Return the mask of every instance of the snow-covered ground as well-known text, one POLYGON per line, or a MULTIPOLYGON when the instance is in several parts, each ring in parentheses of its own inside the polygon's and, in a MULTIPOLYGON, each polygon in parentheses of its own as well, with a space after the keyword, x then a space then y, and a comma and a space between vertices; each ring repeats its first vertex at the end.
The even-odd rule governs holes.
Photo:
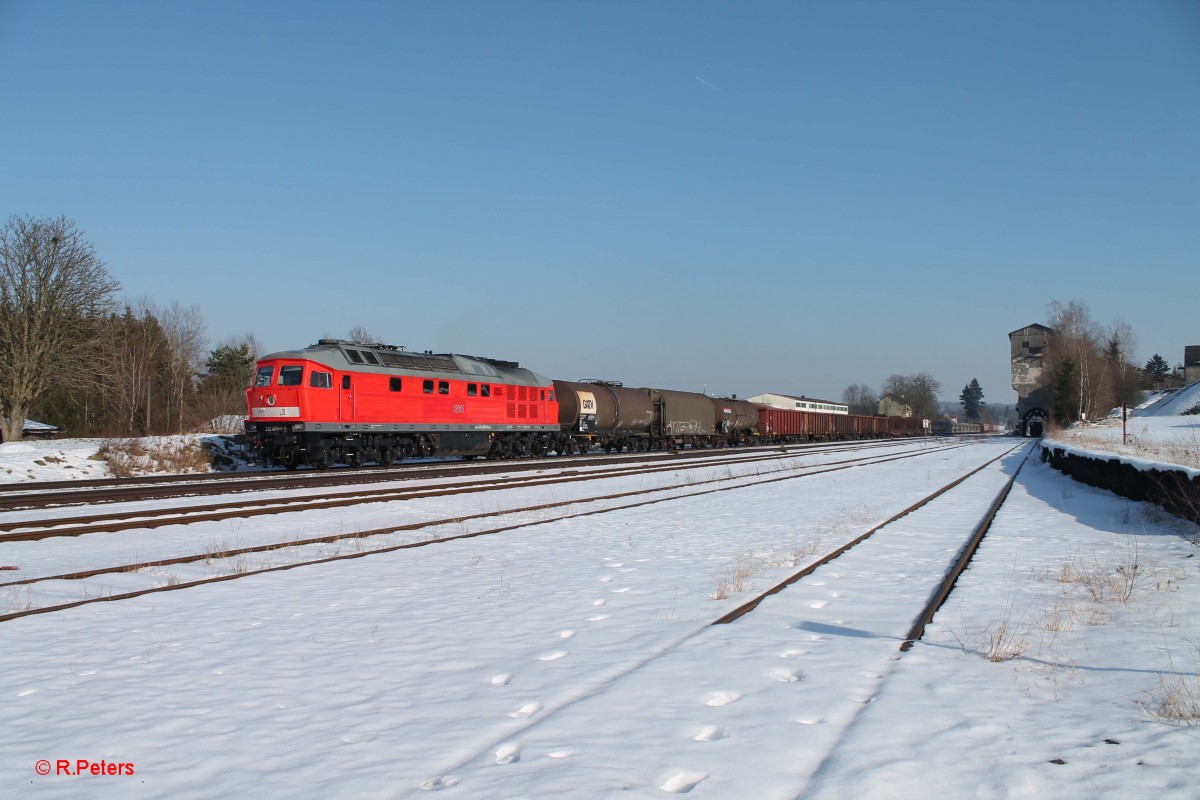
MULTIPOLYGON (((918 796, 999 798, 1196 797, 1195 758, 1200 741, 1200 563, 1192 529, 1149 508, 1076 483, 1030 458, 975 559, 922 641, 904 654, 897 647, 912 619, 903 603, 924 598, 930 577, 950 561, 963 523, 945 506, 931 505, 765 602, 755 613, 727 625, 708 624, 758 590, 890 516, 956 474, 1020 443, 1000 438, 918 459, 741 488, 419 549, 388 553, 0 623, 0 727, 0 782, 9 797, 419 797, 478 798, 521 797, 884 798, 918 796), (59 759, 75 770, 79 760, 118 766, 119 775, 57 775, 59 759), (1191 718, 1171 719, 1172 706, 1191 718)), ((1021 461, 1018 450, 963 486, 989 498, 1021 461)), ((339 511, 348 530, 375 525, 380 516, 422 513, 417 506, 339 511)), ((3 446, 0 473, 18 457, 3 446)))
POLYGON ((1127 462, 1144 468, 1166 464, 1184 467, 1194 476, 1200 475, 1200 414, 1185 414, 1200 405, 1200 383, 1194 383, 1179 390, 1156 395, 1147 403, 1129 411, 1123 426, 1119 411, 1092 424, 1082 424, 1052 434, 1046 438, 1074 452, 1096 455, 1117 455, 1127 462))

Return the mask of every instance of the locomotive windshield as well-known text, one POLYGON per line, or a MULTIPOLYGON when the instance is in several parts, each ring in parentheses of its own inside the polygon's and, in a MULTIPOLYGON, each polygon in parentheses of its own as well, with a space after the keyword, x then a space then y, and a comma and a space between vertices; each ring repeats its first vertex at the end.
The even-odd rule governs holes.
POLYGON ((257 371, 253 386, 258 387, 263 387, 270 386, 273 371, 273 367, 269 366, 262 366, 257 371))
POLYGON ((302 385, 303 371, 303 366, 284 366, 280 368, 279 381, 279 386, 298 386, 302 385))

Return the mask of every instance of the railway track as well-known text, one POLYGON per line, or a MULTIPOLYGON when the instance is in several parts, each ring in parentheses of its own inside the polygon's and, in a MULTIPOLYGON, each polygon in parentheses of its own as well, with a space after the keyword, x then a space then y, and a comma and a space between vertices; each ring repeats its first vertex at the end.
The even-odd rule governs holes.
MULTIPOLYGON (((1031 449, 1023 443, 956 478, 869 530, 821 555, 725 614, 644 655, 628 654, 619 674, 606 673, 587 689, 576 686, 570 700, 539 710, 538 720, 476 739, 469 753, 439 766, 420 786, 428 790, 456 784, 471 785, 472 796, 507 796, 518 789, 506 780, 515 774, 493 768, 508 753, 579 749, 586 745, 571 740, 608 709, 626 707, 622 697, 656 697, 654 731, 700 731, 665 747, 661 739, 636 741, 637 727, 624 727, 621 753, 637 753, 611 770, 612 785, 627 785, 630 775, 663 775, 660 765, 686 766, 657 788, 671 792, 685 791, 711 776, 723 776, 725 789, 709 788, 720 796, 807 796, 806 780, 781 791, 780 774, 821 775, 823 765, 837 758, 838 744, 862 711, 875 701, 890 671, 916 641, 965 568, 1004 501, 1031 449), (732 757, 709 743, 733 735, 766 740, 785 736, 805 742, 786 771, 780 769, 775 751, 767 747, 761 763, 747 763, 745 749, 735 749, 732 757), (712 660, 726 653, 755 652, 751 687, 712 683, 712 660), (744 730, 725 724, 699 725, 697 697, 712 711, 707 721, 722 720, 721 707, 742 702, 745 694, 759 703, 742 720, 753 727, 744 730), (779 699, 763 687, 763 675, 777 686, 804 685, 803 697, 781 687, 779 699), (1005 475, 998 463, 1025 446, 1025 456, 1005 475)), ((558 780, 570 784, 569 768, 558 771, 558 780)), ((593 741, 592 757, 603 759, 602 749, 593 741)))
MULTIPOLYGON (((76 481, 0 483, 0 512, 217 495, 234 493, 281 490, 310 490, 417 479, 447 479, 462 476, 498 474, 550 468, 567 469, 615 463, 640 463, 657 460, 667 462, 724 457, 733 452, 779 452, 781 447, 762 445, 735 451, 727 449, 643 452, 630 454, 596 454, 496 461, 417 462, 399 466, 331 470, 255 471, 131 477, 76 481)), ((786 452, 818 452, 834 450, 886 447, 902 440, 862 440, 854 442, 827 442, 784 446, 786 452)))
MULTIPOLYGON (((153 507, 66 516, 56 514, 39 518, 15 511, 0 518, 0 542, 35 541, 43 539, 226 520, 319 509, 344 508, 369 503, 380 503, 517 488, 581 482, 608 477, 670 473, 700 466, 711 460, 712 456, 700 459, 640 459, 576 462, 564 466, 556 463, 550 471, 544 461, 496 476, 496 470, 457 470, 432 472, 420 477, 439 483, 372 489, 364 489, 357 485, 341 491, 327 491, 315 496, 311 493, 249 498, 192 505, 157 505, 153 507), (588 469, 569 469, 577 464, 588 469)), ((730 466, 767 462, 813 454, 854 453, 868 448, 856 444, 795 453, 764 450, 727 452, 720 464, 730 466)))
MULTIPOLYGON (((358 531, 270 540, 245 547, 210 546, 202 552, 187 544, 182 555, 109 564, 0 582, 0 591, 8 592, 8 610, 0 614, 0 622, 30 615, 197 586, 201 584, 467 538, 496 534, 524 527, 749 486, 784 481, 875 464, 934 455, 968 445, 947 441, 936 447, 923 447, 896 453, 869 453, 813 465, 796 465, 794 457, 778 453, 751 453, 720 463, 731 471, 735 465, 749 469, 745 475, 690 476, 656 487, 593 495, 584 492, 559 501, 431 519, 358 531), (251 561, 270 555, 269 563, 251 561)), ((89 524, 9 532, 0 537, 0 544, 51 538, 73 538, 97 532, 249 516, 255 514, 337 507, 341 505, 477 493, 505 488, 492 479, 488 482, 374 492, 340 499, 255 508, 239 507, 181 517, 166 511, 163 516, 100 523, 96 517, 89 524)), ((607 478, 679 473, 679 462, 619 468, 601 468, 585 474, 562 474, 531 480, 517 475, 507 488, 530 488, 598 481, 607 478)))

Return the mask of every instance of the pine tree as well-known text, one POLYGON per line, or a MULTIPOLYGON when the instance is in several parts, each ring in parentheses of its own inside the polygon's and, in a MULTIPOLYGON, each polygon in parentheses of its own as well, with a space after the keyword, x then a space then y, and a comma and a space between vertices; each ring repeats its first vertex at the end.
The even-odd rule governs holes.
POLYGON ((960 403, 964 410, 964 415, 967 421, 976 422, 980 421, 981 409, 986 404, 982 400, 984 393, 977 379, 973 378, 971 382, 965 386, 960 396, 960 403))
POLYGON ((1158 354, 1156 352, 1146 363, 1143 369, 1145 378, 1148 386, 1156 388, 1160 387, 1169 377, 1171 373, 1171 368, 1169 363, 1158 354))

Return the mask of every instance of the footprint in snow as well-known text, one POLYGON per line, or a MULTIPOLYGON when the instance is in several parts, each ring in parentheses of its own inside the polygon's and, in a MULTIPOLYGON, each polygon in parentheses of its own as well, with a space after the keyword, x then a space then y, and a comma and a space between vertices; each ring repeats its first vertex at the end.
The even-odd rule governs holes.
POLYGON ((18 697, 22 697, 34 694, 38 691, 36 688, 29 688, 31 689, 26 689, 19 692, 17 694, 18 697))
POLYGON ((608 602, 604 599, 598 599, 593 602, 593 607, 603 607, 608 602))
POLYGON ((539 657, 539 661, 547 662, 557 660, 567 655, 567 651, 556 651, 539 657))
POLYGON ((506 685, 512 680, 512 673, 502 673, 492 677, 490 681, 491 685, 496 686, 501 686, 506 685))
POLYGON ((720 726, 712 725, 708 725, 703 728, 698 735, 694 737, 694 741, 716 741, 720 739, 725 738, 726 734, 724 730, 720 726))
POLYGON ((516 711, 509 714, 509 717, 516 719, 529 717, 537 713, 542 708, 542 704, 538 702, 531 702, 523 705, 516 711))
POLYGON ((820 600, 814 602, 810 604, 810 608, 817 609, 821 609, 827 607, 829 604, 829 602, 824 600, 820 600))
POLYGON ((878 679, 882 678, 882 674, 871 671, 867 671, 863 673, 863 677, 871 679, 878 679))
POLYGON ((819 717, 808 717, 795 720, 800 724, 807 725, 815 725, 824 722, 823 718, 819 717))
POLYGON ((773 668, 767 673, 771 678, 777 681, 787 683, 800 681, 801 677, 800 673, 788 669, 780 668, 773 668))
POLYGON ((452 787, 459 783, 461 779, 456 776, 446 775, 448 776, 436 776, 421 782, 418 787, 426 791, 438 791, 444 788, 452 787))
POLYGON ((621 588, 612 590, 613 593, 624 593, 630 591, 630 587, 623 587, 625 588, 621 588))
POLYGON ((719 691, 710 693, 705 701, 706 705, 712 707, 721 707, 736 702, 741 699, 742 695, 740 693, 732 691, 719 691))
POLYGON ((789 659, 798 657, 807 654, 806 650, 798 648, 786 649, 781 655, 780 653, 781 658, 789 659))
POLYGON ((683 771, 672 776, 659 786, 660 790, 672 793, 685 793, 689 792, 697 785, 708 777, 706 773, 695 771, 683 771))
POLYGON ((608 618, 608 615, 604 614, 598 614, 600 615, 595 615, 591 617, 587 618, 587 621, 592 622, 596 622, 601 621, 608 618))
POLYGON ((495 760, 497 764, 505 765, 519 761, 521 749, 520 745, 516 743, 506 743, 498 748, 495 753, 495 760))
POLYGON ((614 580, 614 576, 603 576, 598 579, 601 582, 610 582, 614 580))
POLYGON ((623 562, 615 562, 608 565, 614 568, 618 568, 623 566, 623 562))
POLYGON ((568 629, 559 632, 559 637, 563 639, 568 639, 574 637, 577 631, 568 629))
POLYGON ((577 748, 566 748, 549 752, 547 754, 548 758, 560 759, 564 759, 572 757, 579 754, 581 750, 577 748))

